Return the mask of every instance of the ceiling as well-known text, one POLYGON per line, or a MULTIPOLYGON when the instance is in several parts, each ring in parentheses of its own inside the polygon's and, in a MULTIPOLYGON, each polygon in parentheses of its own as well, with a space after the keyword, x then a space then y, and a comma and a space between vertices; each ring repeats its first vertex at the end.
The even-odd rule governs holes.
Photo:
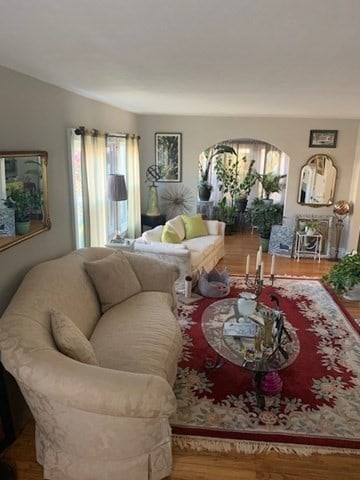
POLYGON ((76 0, 0 0, 0 65, 91 98, 140 114, 315 117, 328 118, 360 118, 360 0, 76 0))

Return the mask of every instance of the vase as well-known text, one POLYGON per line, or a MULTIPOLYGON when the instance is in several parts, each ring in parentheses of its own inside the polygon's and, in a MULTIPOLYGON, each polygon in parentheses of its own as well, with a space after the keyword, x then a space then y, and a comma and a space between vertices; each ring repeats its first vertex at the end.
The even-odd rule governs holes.
POLYGON ((359 283, 348 289, 344 292, 343 297, 345 300, 352 301, 360 301, 360 283, 359 283))

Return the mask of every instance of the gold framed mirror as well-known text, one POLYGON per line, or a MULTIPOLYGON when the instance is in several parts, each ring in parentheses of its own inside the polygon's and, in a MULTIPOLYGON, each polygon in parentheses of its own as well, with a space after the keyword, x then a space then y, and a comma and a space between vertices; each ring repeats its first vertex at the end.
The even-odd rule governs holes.
POLYGON ((48 153, 44 151, 1 151, 0 156, 0 252, 51 228, 51 222, 49 217, 47 175, 48 153))
POLYGON ((299 184, 298 196, 297 200, 299 204, 314 207, 331 206, 334 200, 335 187, 337 175, 337 170, 332 159, 328 155, 322 154, 318 154, 310 157, 306 164, 301 168, 299 184))

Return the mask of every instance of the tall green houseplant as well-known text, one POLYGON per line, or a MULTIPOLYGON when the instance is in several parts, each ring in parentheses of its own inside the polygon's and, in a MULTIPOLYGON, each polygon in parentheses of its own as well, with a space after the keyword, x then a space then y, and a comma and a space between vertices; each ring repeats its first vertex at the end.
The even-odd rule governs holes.
POLYGON ((206 201, 209 200, 213 187, 209 180, 209 175, 212 164, 213 159, 220 155, 225 153, 236 154, 235 150, 230 146, 222 144, 218 144, 213 147, 210 147, 204 151, 205 163, 199 162, 199 175, 200 177, 198 185, 198 191, 200 200, 206 201))
POLYGON ((256 181, 256 173, 253 167, 255 160, 251 160, 244 178, 242 173, 242 169, 240 168, 241 162, 246 163, 248 162, 245 156, 239 159, 235 151, 232 152, 232 157, 225 162, 220 158, 218 158, 215 167, 218 183, 219 181, 219 189, 224 195, 229 194, 231 202, 231 206, 234 206, 237 199, 242 198, 247 198, 256 181))

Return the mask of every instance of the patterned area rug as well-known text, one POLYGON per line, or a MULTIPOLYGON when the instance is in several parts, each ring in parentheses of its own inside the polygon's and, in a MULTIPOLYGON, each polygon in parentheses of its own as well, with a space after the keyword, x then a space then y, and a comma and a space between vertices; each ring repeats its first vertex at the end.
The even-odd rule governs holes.
MULTIPOLYGON (((336 302, 330 292, 317 280, 290 278, 277 279, 273 288, 267 278, 260 300, 264 305, 273 306, 271 295, 275 293, 280 300, 280 308, 297 333, 300 343, 300 353, 292 364, 279 372, 283 383, 283 388, 280 394, 265 397, 265 409, 259 408, 255 393, 251 374, 245 369, 226 360, 219 368, 206 369, 206 359, 216 359, 217 355, 207 342, 202 331, 201 318, 205 308, 218 299, 205 298, 194 304, 179 306, 179 321, 182 329, 185 345, 179 366, 175 389, 178 405, 177 415, 171 420, 174 444, 183 448, 214 451, 229 451, 233 450, 252 453, 271 450, 305 455, 313 453, 360 453, 360 327, 336 302)), ((231 289, 229 297, 236 297, 246 289, 243 278, 231 276, 231 289)))

